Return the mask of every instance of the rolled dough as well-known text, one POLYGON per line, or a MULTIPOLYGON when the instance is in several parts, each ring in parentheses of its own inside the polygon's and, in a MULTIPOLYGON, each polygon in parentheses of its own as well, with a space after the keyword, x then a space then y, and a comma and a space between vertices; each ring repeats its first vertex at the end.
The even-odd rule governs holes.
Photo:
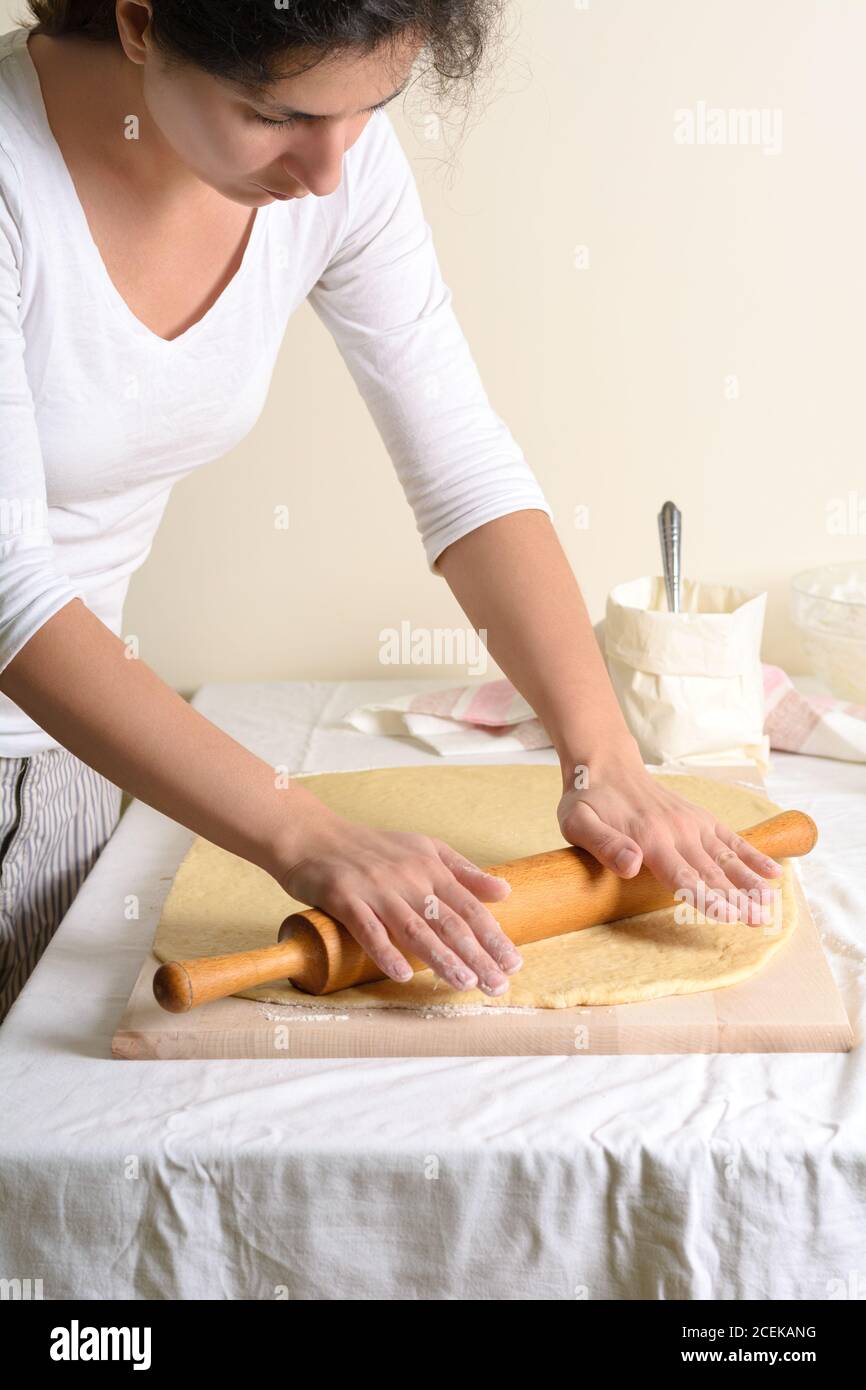
MULTIPOLYGON (((480 991, 455 992, 429 970, 420 972, 406 985, 384 980, 325 996, 329 1008, 513 1007, 560 1008, 579 1005, 612 1005, 730 986, 756 972, 792 937, 797 915, 790 861, 785 860, 773 923, 768 926, 720 925, 695 914, 694 924, 678 925, 671 907, 521 947, 524 964, 505 995, 491 999, 480 991)), ((557 766, 535 765, 423 766, 308 775, 297 778, 340 814, 382 829, 414 830, 439 837, 483 867, 565 846, 556 818, 561 776, 557 766)), ((155 955, 163 961, 247 950, 275 943, 283 917, 306 906, 287 896, 266 872, 199 837, 184 858, 166 899, 154 942, 155 955)), ((739 831, 782 809, 759 793, 741 785, 692 776, 660 775, 659 780, 739 831)), ((324 999, 298 991, 284 981, 240 992, 242 997, 321 1008, 324 999)))

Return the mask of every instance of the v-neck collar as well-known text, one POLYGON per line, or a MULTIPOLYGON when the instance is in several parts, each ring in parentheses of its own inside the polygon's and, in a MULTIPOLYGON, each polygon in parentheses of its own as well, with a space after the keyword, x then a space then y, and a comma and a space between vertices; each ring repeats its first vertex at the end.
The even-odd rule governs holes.
POLYGON ((198 320, 178 336, 167 340, 148 327, 131 309, 112 280, 92 233, 72 176, 50 124, 38 73, 27 46, 28 29, 22 27, 16 31, 15 42, 34 97, 34 103, 47 149, 67 190, 73 215, 79 224, 81 235, 94 266, 94 272, 105 301, 111 310, 125 319, 128 325, 138 336, 155 344, 157 349, 164 352, 180 351, 216 322, 237 296, 252 264, 258 255, 258 244, 265 231, 265 220, 262 216, 263 209, 257 207, 240 265, 217 299, 198 320))

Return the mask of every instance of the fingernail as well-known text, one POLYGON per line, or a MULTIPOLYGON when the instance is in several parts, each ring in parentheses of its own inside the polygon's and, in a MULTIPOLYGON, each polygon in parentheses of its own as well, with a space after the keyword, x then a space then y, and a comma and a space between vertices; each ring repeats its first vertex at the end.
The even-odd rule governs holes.
POLYGON ((627 849, 623 849, 615 859, 615 866, 617 870, 624 870, 631 866, 637 857, 634 851, 627 849))
POLYGON ((457 971, 455 977, 458 982, 460 987, 465 989, 474 988, 478 982, 476 976, 472 973, 468 971, 457 971))
POLYGON ((523 961, 521 956, 515 952, 509 952, 500 962, 504 971, 509 974, 521 968, 523 961))
POLYGON ((414 971, 407 965, 393 968, 397 980, 400 982, 406 982, 413 977, 414 971))
POLYGON ((506 980, 501 983, 496 985, 489 983, 483 981, 480 985, 482 991, 492 996, 498 996, 504 993, 508 988, 508 984, 506 980))

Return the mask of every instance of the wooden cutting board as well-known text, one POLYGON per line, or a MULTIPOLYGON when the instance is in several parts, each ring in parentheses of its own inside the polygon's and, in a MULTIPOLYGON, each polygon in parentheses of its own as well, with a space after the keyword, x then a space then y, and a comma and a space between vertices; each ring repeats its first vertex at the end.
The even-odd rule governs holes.
MULTIPOLYGON (((216 1001, 184 1015, 169 1015, 153 1000, 152 981, 159 962, 149 953, 112 1042, 112 1056, 128 1060, 235 1058, 444 1056, 783 1052, 845 1052, 854 1045, 853 1033, 821 946, 818 932, 794 864, 800 917, 791 942, 754 977, 730 988, 625 1005, 568 1008, 561 1010, 485 1007, 463 1011, 435 1008, 421 1012, 393 1009, 338 1009, 325 996, 301 1007, 234 998, 216 1001)), ((757 786, 754 768, 699 768, 701 776, 748 777, 757 786)))

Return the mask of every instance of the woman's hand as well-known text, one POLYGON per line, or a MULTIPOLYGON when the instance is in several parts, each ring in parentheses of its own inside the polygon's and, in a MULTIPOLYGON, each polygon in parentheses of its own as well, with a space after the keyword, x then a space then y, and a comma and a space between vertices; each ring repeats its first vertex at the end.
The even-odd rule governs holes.
POLYGON ((523 961, 482 900, 499 901, 511 892, 508 881, 485 872, 438 839, 421 834, 373 830, 340 817, 328 817, 305 836, 304 854, 277 878, 289 895, 324 911, 341 922, 386 975, 402 983, 411 978, 413 972, 402 951, 420 958, 455 990, 480 989, 493 996, 506 992, 509 978, 523 961))
POLYGON ((588 786, 565 790, 557 809, 561 832, 570 843, 583 848, 622 878, 634 877, 644 862, 654 876, 674 893, 685 889, 693 906, 713 920, 759 924, 771 921, 770 901, 774 890, 764 880, 780 876, 781 866, 757 850, 709 812, 698 807, 658 783, 637 758, 626 756, 593 764, 588 770, 588 786))

